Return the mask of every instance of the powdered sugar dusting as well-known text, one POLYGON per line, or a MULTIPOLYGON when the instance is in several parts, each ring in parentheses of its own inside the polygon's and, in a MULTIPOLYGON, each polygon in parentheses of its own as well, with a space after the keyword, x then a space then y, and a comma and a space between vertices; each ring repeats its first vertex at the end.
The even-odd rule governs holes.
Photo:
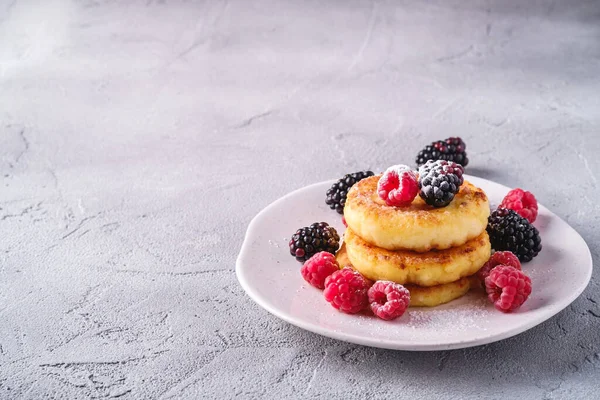
POLYGON ((409 309, 406 326, 413 329, 424 330, 442 330, 446 332, 459 332, 476 329, 481 330, 486 330, 485 326, 488 324, 489 313, 494 311, 488 308, 489 303, 486 298, 482 296, 482 298, 474 299, 470 299, 468 303, 458 306, 450 308, 414 309, 409 309))

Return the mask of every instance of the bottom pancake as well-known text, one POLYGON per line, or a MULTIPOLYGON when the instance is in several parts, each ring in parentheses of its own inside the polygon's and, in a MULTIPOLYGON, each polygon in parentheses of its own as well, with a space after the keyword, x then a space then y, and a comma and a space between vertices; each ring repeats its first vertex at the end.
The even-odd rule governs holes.
MULTIPOLYGON (((473 279, 470 277, 463 277, 457 281, 433 286, 425 287, 414 285, 404 285, 409 291, 411 296, 410 303, 410 307, 431 307, 447 303, 463 296, 470 290, 473 279)), ((344 243, 337 253, 336 258, 341 268, 348 266, 354 268, 349 260, 344 243)))

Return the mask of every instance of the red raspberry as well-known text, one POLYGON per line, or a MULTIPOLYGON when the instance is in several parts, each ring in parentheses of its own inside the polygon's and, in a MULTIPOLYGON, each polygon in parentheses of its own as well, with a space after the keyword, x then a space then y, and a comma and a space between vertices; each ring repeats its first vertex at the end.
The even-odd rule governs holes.
POLYGON ((410 301, 410 293, 404 286, 390 281, 376 281, 368 291, 368 298, 371 309, 375 315, 384 320, 391 320, 402 316, 408 308, 410 301))
POLYGON ((301 269, 301 273, 305 280, 313 286, 322 290, 325 286, 325 279, 330 275, 339 269, 339 266, 334 255, 328 252, 323 251, 314 255, 304 263, 301 269))
POLYGON ((499 265, 511 266, 519 270, 522 270, 521 264, 517 256, 515 256, 512 252, 508 251, 496 251, 490 258, 483 266, 478 272, 477 275, 481 282, 485 285, 485 280, 493 268, 499 265))
POLYGON ((531 293, 532 289, 531 284, 531 279, 522 272, 511 266, 500 265, 493 269, 485 280, 486 290, 489 300, 493 302, 496 308, 501 311, 506 313, 511 312, 520 307, 527 299, 531 293))
POLYGON ((536 198, 532 193, 519 188, 509 191, 508 193, 504 198, 499 206, 501 208, 511 209, 515 211, 520 215, 525 218, 532 224, 536 219, 538 214, 538 204, 536 198))
POLYGON ((350 314, 355 314, 366 308, 368 304, 368 298, 367 291, 372 283, 365 278, 361 274, 349 267, 346 267, 335 272, 326 278, 325 283, 324 298, 335 308, 343 312, 350 314))
POLYGON ((417 179, 416 173, 407 166, 403 165, 395 165, 386 170, 379 180, 377 189, 380 198, 385 201, 388 206, 405 206, 410 205, 420 190, 417 179))

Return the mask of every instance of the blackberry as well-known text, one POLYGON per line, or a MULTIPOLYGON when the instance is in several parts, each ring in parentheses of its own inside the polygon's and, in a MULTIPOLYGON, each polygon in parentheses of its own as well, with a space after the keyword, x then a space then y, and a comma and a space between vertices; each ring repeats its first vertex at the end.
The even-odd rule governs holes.
POLYGON ((297 230, 292 236, 289 242, 290 254, 295 257, 297 261, 302 262, 306 261, 315 254, 319 252, 324 251, 335 254, 339 247, 340 238, 336 230, 325 222, 316 222, 309 226, 297 230))
POLYGON ((510 251, 518 257, 521 262, 527 262, 532 260, 542 249, 541 239, 538 230, 514 210, 500 208, 492 212, 488 220, 487 231, 489 235, 491 244, 493 249, 499 251, 510 251))
POLYGON ((419 194, 422 199, 428 204, 435 207, 445 207, 454 199, 455 194, 459 192, 461 186, 464 182, 463 174, 464 170, 462 166, 453 162, 441 160, 436 161, 430 160, 419 168, 419 177, 418 181, 420 190, 419 194))
POLYGON ((429 160, 442 160, 451 161, 466 167, 469 161, 466 152, 466 145, 462 139, 458 137, 450 137, 443 141, 441 140, 434 142, 422 149, 418 154, 416 158, 416 163, 418 167, 424 164, 429 160))
POLYGON ((343 210, 348 192, 353 185, 363 179, 374 175, 373 171, 361 171, 356 173, 347 174, 342 178, 335 182, 326 193, 326 204, 330 206, 331 209, 336 210, 339 214, 343 214, 343 210))

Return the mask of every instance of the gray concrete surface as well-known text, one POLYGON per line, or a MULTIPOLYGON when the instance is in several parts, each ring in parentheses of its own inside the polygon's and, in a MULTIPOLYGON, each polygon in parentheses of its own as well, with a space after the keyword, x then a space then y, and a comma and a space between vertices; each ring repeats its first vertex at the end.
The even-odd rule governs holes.
POLYGON ((393 352, 347 344, 302 331, 273 317, 253 303, 237 284, 233 267, 248 223, 264 206, 291 190, 360 169, 411 161, 418 149, 433 140, 459 134, 468 142, 471 174, 532 190, 542 202, 575 227, 589 243, 596 265, 600 258, 599 208, 600 94, 600 3, 592 1, 242 1, 195 1, 24 0, 0 3, 0 399, 83 398, 238 398, 589 399, 600 389, 600 298, 597 272, 583 296, 553 319, 515 338, 478 348, 434 353, 393 352))

